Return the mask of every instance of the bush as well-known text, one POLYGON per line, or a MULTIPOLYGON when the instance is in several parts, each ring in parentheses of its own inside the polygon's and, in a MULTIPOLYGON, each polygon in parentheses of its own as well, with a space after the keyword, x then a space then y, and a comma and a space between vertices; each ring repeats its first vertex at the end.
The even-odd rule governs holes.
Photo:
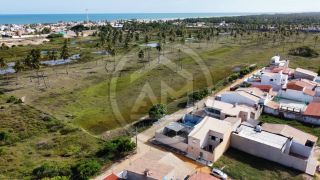
POLYGON ((53 33, 55 34, 51 34, 46 37, 50 39, 57 38, 62 38, 63 36, 63 34, 57 33, 53 33))
POLYGON ((167 109, 166 105, 162 104, 158 104, 153 106, 152 106, 149 111, 149 117, 153 119, 160 119, 166 115, 167 113, 167 109))
POLYGON ((90 178, 90 177, 94 175, 100 170, 101 166, 98 162, 94 160, 89 160, 91 161, 86 161, 80 162, 76 165, 71 168, 72 172, 72 176, 71 179, 78 180, 86 180, 90 178))
POLYGON ((6 102, 9 103, 15 103, 18 99, 16 97, 12 96, 10 96, 7 100, 6 102))
POLYGON ((109 141, 105 143, 103 148, 97 152, 97 156, 100 157, 105 157, 109 159, 115 159, 123 157, 123 156, 132 151, 135 149, 136 145, 134 142, 133 143, 129 137, 121 137, 113 140, 109 141))
POLYGON ((289 51, 289 55, 297 56, 306 57, 317 57, 319 55, 315 50, 310 48, 311 47, 306 46, 302 46, 297 48, 291 49, 289 51))
POLYGON ((244 76, 250 73, 251 72, 249 68, 248 67, 246 68, 242 68, 240 71, 240 76, 244 76))
POLYGON ((6 132, 0 131, 0 141, 4 141, 8 140, 9 136, 10 135, 6 132))
POLYGON ((34 169, 32 173, 33 176, 38 179, 46 178, 50 178, 58 176, 68 176, 72 173, 71 172, 69 168, 61 167, 60 167, 56 165, 51 164, 51 165, 46 163, 46 164, 41 165, 41 166, 34 169))
POLYGON ((198 101, 204 98, 210 94, 211 92, 207 89, 202 89, 202 90, 194 92, 193 93, 189 95, 189 98, 193 101, 198 101))

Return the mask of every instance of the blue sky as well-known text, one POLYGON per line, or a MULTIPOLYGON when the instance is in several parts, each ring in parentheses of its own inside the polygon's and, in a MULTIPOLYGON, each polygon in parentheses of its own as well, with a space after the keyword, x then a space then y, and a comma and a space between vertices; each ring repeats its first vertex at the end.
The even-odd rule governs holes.
POLYGON ((0 14, 16 14, 45 13, 84 13, 86 8, 88 8, 90 13, 133 13, 180 12, 301 12, 320 11, 320 0, 0 0, 0 14))

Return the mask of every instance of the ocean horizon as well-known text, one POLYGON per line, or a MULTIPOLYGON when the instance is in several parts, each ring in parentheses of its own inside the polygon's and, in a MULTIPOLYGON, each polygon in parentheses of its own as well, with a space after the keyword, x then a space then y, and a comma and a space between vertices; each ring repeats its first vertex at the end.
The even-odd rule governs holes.
MULTIPOLYGON (((142 19, 151 20, 170 19, 176 19, 206 17, 216 17, 237 16, 254 15, 259 13, 107 13, 103 14, 97 13, 92 14, 88 14, 89 20, 92 21, 112 21, 119 20, 142 19)), ((0 14, 0 24, 27 24, 48 23, 69 22, 73 22, 85 21, 87 17, 87 14, 0 14)))

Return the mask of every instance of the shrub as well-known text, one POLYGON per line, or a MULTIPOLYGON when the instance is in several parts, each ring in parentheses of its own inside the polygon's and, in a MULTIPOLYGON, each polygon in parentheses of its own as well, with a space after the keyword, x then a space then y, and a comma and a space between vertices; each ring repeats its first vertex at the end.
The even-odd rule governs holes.
POLYGON ((48 164, 47 163, 42 165, 41 166, 36 168, 32 171, 32 175, 36 178, 39 179, 46 178, 50 178, 58 176, 69 176, 71 172, 69 168, 62 167, 56 166, 58 165, 48 164))
POLYGON ((291 49, 289 50, 289 54, 294 56, 309 57, 317 57, 319 54, 313 49, 307 46, 302 46, 297 48, 291 49))
POLYGON ((76 165, 71 168, 72 172, 72 174, 71 179, 78 180, 86 180, 90 178, 90 177, 94 175, 100 170, 101 166, 97 161, 93 160, 88 160, 90 161, 86 161, 80 162, 76 165))
POLYGON ((129 137, 121 137, 113 140, 109 141, 105 143, 103 148, 97 152, 97 156, 100 157, 105 157, 111 159, 121 158, 121 157, 134 150, 136 146, 134 142, 133 143, 129 137))
POLYGON ((7 132, 1 131, 0 132, 0 141, 5 141, 9 138, 9 134, 7 132))
POLYGON ((7 100, 6 102, 9 103, 15 103, 18 99, 16 97, 12 96, 10 96, 7 100))
POLYGON ((193 92, 193 93, 189 95, 189 98, 193 101, 198 101, 204 98, 210 94, 211 92, 207 89, 201 89, 203 90, 193 92))
POLYGON ((62 38, 63 36, 63 34, 57 33, 53 33, 55 34, 51 34, 46 37, 50 39, 57 38, 62 38))
POLYGON ((242 68, 240 71, 240 76, 243 76, 249 74, 251 72, 249 68, 242 68))
POLYGON ((162 104, 157 104, 153 106, 152 106, 149 111, 149 117, 153 119, 160 119, 166 115, 167 113, 167 109, 166 105, 162 104))

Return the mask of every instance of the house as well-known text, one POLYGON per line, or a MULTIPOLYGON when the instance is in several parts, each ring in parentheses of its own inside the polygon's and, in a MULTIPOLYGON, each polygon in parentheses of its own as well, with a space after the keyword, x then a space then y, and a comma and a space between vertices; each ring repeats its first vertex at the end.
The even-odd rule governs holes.
POLYGON ((281 60, 281 57, 279 56, 276 56, 272 57, 270 62, 270 66, 275 67, 288 67, 289 65, 289 61, 287 60, 281 60))
POLYGON ((294 74, 294 78, 297 79, 307 79, 313 81, 317 78, 318 74, 312 71, 300 68, 296 68, 294 74))
POLYGON ((268 72, 262 72, 261 79, 261 85, 271 85, 275 91, 277 91, 281 89, 281 88, 287 84, 288 80, 288 75, 282 73, 282 71, 280 71, 276 73, 268 72))
POLYGON ((194 174, 190 175, 191 176, 186 179, 187 180, 219 180, 219 178, 217 178, 209 174, 200 172, 195 172, 194 174))
POLYGON ((312 124, 320 125, 320 102, 311 102, 307 107, 303 114, 304 116, 304 122, 312 124))
POLYGON ((200 161, 204 161, 209 163, 217 161, 229 147, 230 143, 230 136, 232 131, 236 129, 236 127, 240 125, 241 120, 237 118, 228 118, 222 121, 211 117, 207 116, 198 124, 195 127, 188 136, 188 142, 187 157, 200 161))
POLYGON ((181 160, 177 157, 171 153, 159 151, 156 153, 149 151, 141 157, 137 159, 130 163, 130 165, 117 175, 122 179, 131 180, 154 180, 159 179, 163 180, 180 179, 185 179, 189 174, 193 174, 195 171, 193 168, 187 165, 181 160))
POLYGON ((272 161, 283 165, 289 167, 290 167, 314 176, 317 165, 317 160, 314 156, 315 145, 317 141, 317 137, 310 135, 292 127, 286 125, 270 124, 264 124, 260 127, 259 125, 255 127, 241 124, 238 128, 231 136, 231 147, 242 151, 252 155, 272 161))
POLYGON ((320 90, 317 83, 315 82, 303 79, 299 80, 295 80, 288 82, 286 88, 285 88, 279 91, 278 96, 278 97, 301 102, 308 103, 314 100, 315 97, 319 94, 320 90))
POLYGON ((259 111, 252 107, 250 107, 246 105, 232 104, 216 100, 213 98, 209 98, 205 103, 205 112, 208 116, 216 118, 223 120, 229 117, 241 118, 242 121, 246 121, 250 119, 258 119, 261 113, 261 111, 259 111))
POLYGON ((227 92, 220 95, 221 99, 221 101, 233 104, 243 104, 259 109, 259 107, 267 103, 271 98, 271 96, 257 88, 253 87, 249 88, 240 88, 233 92, 227 92))
POLYGON ((119 180, 120 178, 118 176, 113 173, 111 173, 111 174, 104 178, 103 180, 119 180))

